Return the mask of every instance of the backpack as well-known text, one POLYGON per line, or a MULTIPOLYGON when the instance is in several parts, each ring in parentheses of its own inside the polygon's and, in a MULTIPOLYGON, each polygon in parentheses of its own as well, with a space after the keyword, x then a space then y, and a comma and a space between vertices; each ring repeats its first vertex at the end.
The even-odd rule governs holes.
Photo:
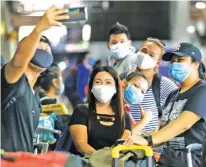
POLYGON ((162 77, 162 76, 157 73, 154 75, 154 76, 152 84, 152 88, 156 103, 158 110, 159 117, 163 116, 162 115, 162 108, 160 102, 161 89, 160 85, 162 77))

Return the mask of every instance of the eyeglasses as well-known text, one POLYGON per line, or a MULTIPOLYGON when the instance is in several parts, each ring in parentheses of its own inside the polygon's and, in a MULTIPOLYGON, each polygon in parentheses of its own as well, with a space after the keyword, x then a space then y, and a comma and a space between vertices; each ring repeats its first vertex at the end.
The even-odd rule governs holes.
POLYGON ((150 37, 146 39, 149 41, 153 41, 159 43, 162 47, 166 48, 165 42, 164 44, 161 40, 157 39, 159 38, 150 37))

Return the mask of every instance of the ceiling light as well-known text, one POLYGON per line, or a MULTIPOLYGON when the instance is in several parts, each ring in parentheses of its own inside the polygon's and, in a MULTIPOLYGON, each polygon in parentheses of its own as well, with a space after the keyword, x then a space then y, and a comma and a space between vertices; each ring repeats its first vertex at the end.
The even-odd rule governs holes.
POLYGON ((206 8, 206 4, 203 2, 197 2, 195 5, 196 8, 199 9, 205 9, 206 8))
POLYGON ((187 32, 191 34, 195 32, 195 27, 193 26, 188 26, 186 30, 187 30, 187 32))

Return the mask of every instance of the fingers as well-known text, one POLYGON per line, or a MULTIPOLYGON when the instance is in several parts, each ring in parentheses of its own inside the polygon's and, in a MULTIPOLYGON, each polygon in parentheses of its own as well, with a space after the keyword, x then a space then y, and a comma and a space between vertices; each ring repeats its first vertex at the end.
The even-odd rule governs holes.
POLYGON ((123 144, 123 145, 128 146, 134 145, 133 144, 134 142, 132 136, 128 137, 128 138, 123 144))
POLYGON ((55 15, 59 15, 66 14, 68 13, 68 9, 61 9, 56 11, 55 10, 55 15))
POLYGON ((61 22, 53 21, 52 24, 54 26, 62 26, 63 24, 61 22))
POLYGON ((67 15, 63 15, 61 16, 56 16, 54 19, 57 21, 61 20, 65 20, 69 19, 69 16, 67 15))
POLYGON ((61 9, 54 5, 47 10, 49 12, 53 12, 57 10, 61 10, 61 9))

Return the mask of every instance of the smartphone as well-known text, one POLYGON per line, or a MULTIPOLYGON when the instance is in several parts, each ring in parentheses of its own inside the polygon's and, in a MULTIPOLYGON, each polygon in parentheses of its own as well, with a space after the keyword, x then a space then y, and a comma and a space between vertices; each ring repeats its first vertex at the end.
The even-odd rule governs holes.
POLYGON ((69 8, 68 10, 68 14, 70 17, 69 19, 61 21, 64 23, 75 22, 84 21, 88 20, 88 16, 87 9, 86 7, 77 7, 75 8, 69 8))

